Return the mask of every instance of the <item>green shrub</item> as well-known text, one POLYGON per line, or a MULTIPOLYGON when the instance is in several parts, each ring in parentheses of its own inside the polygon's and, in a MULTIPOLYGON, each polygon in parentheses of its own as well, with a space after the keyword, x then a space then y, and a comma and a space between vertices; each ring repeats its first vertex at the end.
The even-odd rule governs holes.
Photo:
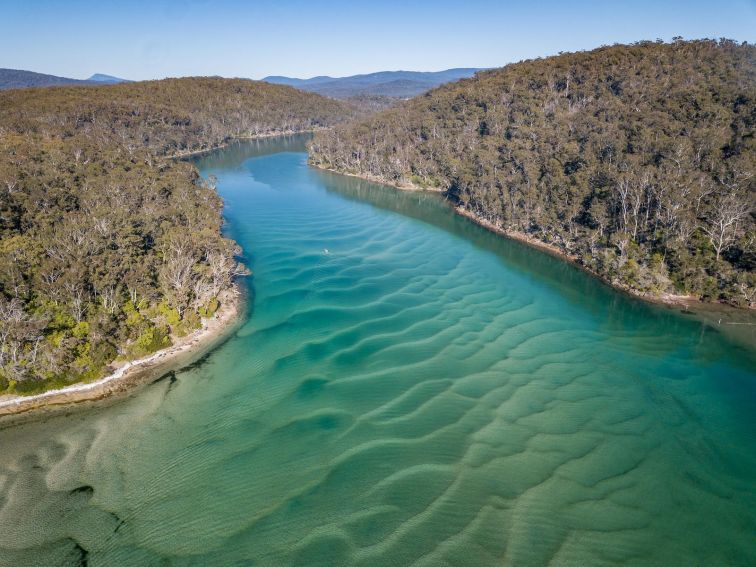
POLYGON ((414 185, 418 186, 422 188, 427 188, 428 184, 426 180, 418 175, 412 174, 410 177, 410 182, 414 185))
POLYGON ((85 338, 89 333, 90 327, 88 322, 82 321, 77 324, 73 327, 72 332, 73 336, 77 338, 85 338))
POLYGON ((619 271, 623 282, 631 286, 636 287, 638 283, 640 274, 640 265, 633 259, 628 259, 619 271))
POLYGON ((219 301, 217 297, 213 297, 208 303, 203 306, 199 307, 199 315, 204 318, 209 318, 213 316, 217 311, 220 305, 219 301))
POLYGON ((179 324, 173 327, 174 333, 179 337, 185 336, 194 330, 201 328, 201 320, 199 315, 193 311, 186 311, 183 318, 179 324))
POLYGON ((178 326, 181 322, 181 317, 177 309, 169 306, 167 303, 164 302, 158 305, 158 312, 163 315, 167 323, 172 327, 178 326))
POLYGON ((198 329, 201 327, 201 321, 200 316, 197 312, 193 311, 187 311, 184 316, 183 325, 186 329, 190 331, 198 329))
POLYGON ((145 356, 171 345, 168 329, 156 327, 150 325, 144 330, 130 346, 128 350, 128 358, 137 358, 145 356))

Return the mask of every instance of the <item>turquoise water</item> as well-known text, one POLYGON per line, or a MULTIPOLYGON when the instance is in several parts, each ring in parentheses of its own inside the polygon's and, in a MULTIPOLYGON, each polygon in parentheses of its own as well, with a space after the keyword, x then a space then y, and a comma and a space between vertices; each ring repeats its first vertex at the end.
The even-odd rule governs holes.
POLYGON ((301 138, 239 145, 197 161, 204 175, 217 175, 231 235, 242 244, 251 270, 249 313, 237 333, 206 357, 110 407, 89 409, 0 431, 0 565, 7 565, 494 565, 756 565, 756 359, 753 351, 684 314, 630 300, 562 262, 490 234, 454 215, 437 196, 407 193, 307 168, 301 138))

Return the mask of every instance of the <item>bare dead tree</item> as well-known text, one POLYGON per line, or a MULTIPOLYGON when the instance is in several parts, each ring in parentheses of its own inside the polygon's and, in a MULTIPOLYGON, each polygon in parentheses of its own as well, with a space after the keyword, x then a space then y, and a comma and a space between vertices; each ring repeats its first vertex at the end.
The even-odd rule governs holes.
POLYGON ((721 253, 729 247, 736 240, 739 233, 739 225, 748 215, 750 207, 736 193, 719 193, 710 215, 704 218, 700 227, 708 237, 716 253, 716 259, 719 260, 721 253))

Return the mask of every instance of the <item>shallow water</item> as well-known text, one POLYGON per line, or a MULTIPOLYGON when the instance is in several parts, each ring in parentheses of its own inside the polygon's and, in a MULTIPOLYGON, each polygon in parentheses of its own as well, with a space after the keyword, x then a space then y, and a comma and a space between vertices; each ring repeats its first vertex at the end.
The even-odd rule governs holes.
POLYGON ((204 175, 217 174, 231 234, 248 251, 250 312, 239 332, 210 355, 117 404, 0 430, 0 565, 309 565, 651 565, 756 565, 756 359, 753 349, 729 342, 717 331, 678 312, 633 301, 558 260, 493 235, 456 216, 436 196, 403 192, 307 168, 301 138, 238 145, 197 161, 204 175))

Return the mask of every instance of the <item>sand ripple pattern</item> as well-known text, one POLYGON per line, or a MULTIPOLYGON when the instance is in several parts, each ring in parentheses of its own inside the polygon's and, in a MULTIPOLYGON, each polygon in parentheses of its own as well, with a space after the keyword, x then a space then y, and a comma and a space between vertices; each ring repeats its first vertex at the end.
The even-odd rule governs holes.
MULTIPOLYGON (((231 232, 252 254, 254 305, 247 325, 209 358, 117 405, 0 431, 0 565, 245 565, 401 566, 516 565, 755 565, 756 510, 752 356, 674 315, 631 303, 579 274, 580 289, 553 284, 562 266, 550 259, 528 270, 512 265, 523 251, 503 243, 499 252, 481 247, 453 232, 413 218, 416 197, 406 196, 407 217, 380 208, 385 189, 308 170, 300 153, 273 153, 232 167, 217 161, 204 164, 219 176, 231 232)), ((451 215, 439 203, 435 215, 451 215)))

